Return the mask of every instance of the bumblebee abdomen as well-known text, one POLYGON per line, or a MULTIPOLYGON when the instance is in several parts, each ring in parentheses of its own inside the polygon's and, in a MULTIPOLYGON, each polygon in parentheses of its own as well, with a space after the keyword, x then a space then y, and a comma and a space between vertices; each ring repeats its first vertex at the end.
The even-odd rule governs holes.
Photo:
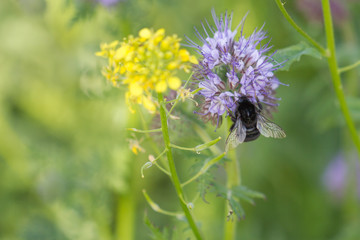
POLYGON ((247 142, 255 140, 260 136, 260 134, 259 130, 255 127, 251 129, 247 129, 246 132, 246 137, 244 141, 245 142, 247 142))

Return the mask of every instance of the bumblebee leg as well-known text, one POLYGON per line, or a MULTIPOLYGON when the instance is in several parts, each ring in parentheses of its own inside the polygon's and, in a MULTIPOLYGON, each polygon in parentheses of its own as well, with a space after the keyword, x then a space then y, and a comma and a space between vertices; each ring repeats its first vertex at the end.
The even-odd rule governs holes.
POLYGON ((226 106, 225 106, 228 112, 228 114, 233 122, 237 121, 236 120, 236 117, 235 117, 230 109, 226 106))
POLYGON ((263 109, 263 107, 258 98, 256 97, 257 104, 260 110, 262 111, 263 109))

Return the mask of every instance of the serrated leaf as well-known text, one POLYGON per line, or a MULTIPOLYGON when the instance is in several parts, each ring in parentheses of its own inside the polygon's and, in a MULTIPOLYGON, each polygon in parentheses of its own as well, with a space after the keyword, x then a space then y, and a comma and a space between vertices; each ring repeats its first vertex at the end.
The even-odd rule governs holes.
POLYGON ((213 191, 218 195, 216 196, 224 197, 222 198, 227 199, 227 195, 228 189, 224 186, 216 182, 213 182, 213 191))
POLYGON ((233 211, 233 212, 237 217, 239 219, 243 218, 245 216, 245 212, 242 207, 240 203, 240 200, 236 199, 237 196, 233 195, 231 191, 229 190, 224 186, 220 184, 216 183, 214 183, 214 190, 216 191, 217 195, 229 201, 230 206, 233 211))
POLYGON ((190 176, 195 174, 200 171, 200 170, 207 161, 209 161, 209 158, 205 158, 201 155, 197 158, 196 158, 194 163, 188 168, 188 172, 190 176))
POLYGON ((234 187, 232 190, 234 194, 244 195, 250 198, 256 198, 265 199, 266 197, 263 193, 248 189, 247 187, 243 186, 237 186, 239 187, 234 187))
MULTIPOLYGON (((207 193, 212 186, 214 186, 215 182, 214 179, 214 175, 210 173, 208 169, 205 169, 208 171, 206 171, 200 176, 195 180, 198 182, 198 191, 204 202, 208 203, 208 202, 205 198, 206 193, 207 193)), ((214 159, 210 159, 208 158, 204 161, 198 161, 194 164, 191 166, 190 171, 191 171, 195 172, 192 174, 196 174, 198 172, 205 166, 214 159)), ((217 164, 212 164, 214 165, 210 165, 210 167, 213 167, 217 164)), ((218 162, 222 161, 223 157, 222 159, 218 162)))
POLYGON ((148 217, 147 214, 145 214, 144 219, 145 224, 147 225, 151 232, 152 233, 151 238, 154 240, 166 240, 170 239, 170 237, 167 229, 165 228, 163 232, 158 228, 154 226, 148 217))
POLYGON ((236 216, 240 219, 244 217, 245 216, 245 212, 240 203, 240 201, 237 201, 235 198, 231 197, 230 196, 229 203, 232 209, 236 216))
POLYGON ((191 239, 192 234, 193 234, 190 227, 188 226, 185 228, 181 227, 178 225, 173 229, 172 233, 172 237, 171 240, 178 240, 191 239))
POLYGON ((200 194, 201 197, 205 203, 209 203, 205 198, 206 195, 209 189, 212 184, 213 180, 213 175, 207 172, 206 172, 197 179, 198 183, 198 190, 200 194))
POLYGON ((243 200, 253 205, 255 205, 255 203, 253 199, 253 198, 250 197, 241 192, 233 191, 232 193, 233 195, 241 200, 243 200))
MULTIPOLYGON (((147 215, 148 214, 145 214, 144 219, 145 224, 147 225, 151 232, 151 236, 150 234, 151 239, 156 240, 178 240, 189 239, 192 234, 189 227, 184 228, 181 224, 177 224, 177 226, 173 228, 164 227, 162 230, 154 225, 150 220, 147 215)), ((187 225, 185 221, 183 222, 187 225)))
POLYGON ((299 61, 302 55, 306 55, 321 59, 322 56, 320 52, 316 49, 310 46, 304 42, 301 42, 297 44, 283 49, 278 50, 273 56, 272 58, 278 63, 282 63, 283 67, 278 69, 278 71, 287 71, 291 68, 290 67, 294 62, 299 61))

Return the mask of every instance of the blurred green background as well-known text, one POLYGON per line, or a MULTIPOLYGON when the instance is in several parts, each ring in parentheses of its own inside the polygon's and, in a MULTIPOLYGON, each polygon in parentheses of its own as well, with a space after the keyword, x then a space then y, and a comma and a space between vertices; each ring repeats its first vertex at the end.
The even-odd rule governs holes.
MULTIPOLYGON (((165 28, 168 34, 186 35, 195 40, 193 26, 201 27, 200 22, 206 18, 211 21, 210 11, 214 7, 219 14, 227 10, 234 12, 233 27, 249 12, 245 26, 245 34, 264 24, 275 50, 304 41, 283 18, 273 0, 241 0, 237 1, 149 0, 98 1, 92 0, 1 0, 0 5, 0 239, 27 239, 150 239, 150 232, 143 219, 146 214, 155 226, 180 232, 185 240, 191 234, 184 222, 156 213, 149 207, 142 194, 142 188, 164 209, 179 210, 178 200, 168 177, 153 167, 145 171, 145 178, 141 179, 140 168, 152 153, 148 140, 141 135, 134 135, 124 131, 126 127, 142 128, 138 115, 130 113, 124 102, 124 89, 113 89, 101 75, 101 68, 106 62, 94 55, 102 42, 109 42, 138 32, 142 27, 165 28), (129 139, 138 140, 145 151, 136 155, 130 151, 129 139)), ((244 203, 246 218, 238 222, 238 240, 264 239, 275 240, 360 239, 360 179, 360 172, 356 166, 357 159, 337 104, 325 60, 314 59, 305 56, 287 72, 279 72, 276 76, 290 87, 280 86, 278 93, 282 100, 274 121, 285 129, 287 136, 285 140, 260 139, 237 148, 243 184, 266 195, 268 199, 257 201, 255 206, 244 203), (324 176, 331 162, 340 158, 347 170, 341 172, 337 166, 324 176)), ((359 2, 350 1, 333 1, 339 64, 343 66, 360 59, 359 41, 360 33, 359 2)), ((224 201, 210 191, 206 196, 207 204, 200 199, 195 204, 194 212, 206 239, 221 239, 224 222, 224 201)), ((309 0, 289 1, 285 4, 292 16, 309 34, 324 44, 324 32, 319 13, 309 0)), ((183 117, 172 125, 171 137, 174 142, 190 147, 202 143, 199 138, 190 134, 189 126, 198 119, 191 113, 197 108, 191 103, 182 104, 178 115, 183 117)), ((353 70, 342 75, 354 118, 358 124, 360 120, 359 85, 359 70, 353 70)), ((188 169, 201 157, 190 154, 185 157, 176 151, 176 161, 181 179, 187 179, 193 174, 188 169)), ((199 124, 213 137, 226 137, 227 131, 225 124, 216 133, 213 126, 199 124)), ((224 178, 224 167, 220 166, 210 172, 220 180, 224 178)), ((195 185, 185 190, 192 197, 197 190, 195 185)), ((144 118, 149 126, 155 125, 150 116, 145 114, 144 118)))

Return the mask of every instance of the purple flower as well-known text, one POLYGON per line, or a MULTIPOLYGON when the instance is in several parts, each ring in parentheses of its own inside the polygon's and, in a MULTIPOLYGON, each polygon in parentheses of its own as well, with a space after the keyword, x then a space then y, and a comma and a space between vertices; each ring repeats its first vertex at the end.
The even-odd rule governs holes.
POLYGON ((269 43, 263 45, 262 41, 268 37, 262 29, 256 30, 247 38, 242 30, 245 22, 245 16, 238 26, 233 30, 231 28, 232 15, 225 14, 218 17, 213 9, 212 14, 215 24, 214 28, 206 21, 207 28, 202 24, 204 34, 202 34, 196 29, 196 34, 202 44, 198 44, 187 37, 187 40, 190 47, 195 48, 202 57, 199 62, 194 68, 194 77, 199 87, 204 89, 198 92, 204 99, 204 103, 199 113, 207 119, 219 123, 221 116, 225 113, 229 114, 229 111, 234 111, 237 100, 241 97, 246 96, 251 102, 255 103, 259 101, 265 104, 265 111, 269 113, 278 105, 275 101, 280 100, 274 97, 275 91, 279 85, 279 81, 274 75, 274 71, 281 67, 281 64, 275 62, 271 56, 264 55, 270 50, 269 43), (234 38, 238 32, 239 27, 241 27, 240 35, 238 39, 234 38))
POLYGON ((108 7, 112 6, 121 1, 122 0, 97 0, 98 2, 107 7, 108 7))
POLYGON ((202 89, 200 92, 200 94, 201 94, 207 98, 211 98, 216 95, 219 91, 217 87, 213 82, 214 81, 206 80, 208 81, 203 81, 199 83, 199 88, 203 88, 202 89))
POLYGON ((213 97, 211 103, 209 110, 210 113, 212 114, 216 114, 220 116, 224 114, 228 108, 232 108, 235 104, 234 99, 233 101, 234 94, 230 92, 226 92, 222 93, 218 96, 213 97))
MULTIPOLYGON (((332 195, 335 200, 340 200, 344 197, 347 185, 349 180, 349 176, 352 175, 349 171, 351 171, 348 166, 348 164, 344 157, 343 153, 339 153, 329 164, 326 168, 324 172, 322 180, 325 187, 328 192, 332 195)), ((360 200, 360 167, 358 163, 358 159, 348 159, 354 161, 356 165, 356 179, 357 195, 360 200)))

